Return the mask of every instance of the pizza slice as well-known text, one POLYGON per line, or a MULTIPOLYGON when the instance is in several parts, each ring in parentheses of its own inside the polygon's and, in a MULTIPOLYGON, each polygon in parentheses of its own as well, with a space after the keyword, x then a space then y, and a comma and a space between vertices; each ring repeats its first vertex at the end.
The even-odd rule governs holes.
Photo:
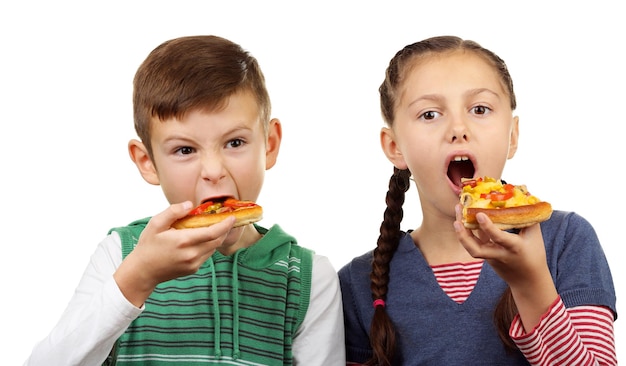
POLYGON ((463 188, 460 197, 460 201, 463 207, 463 224, 467 228, 476 230, 479 226, 476 220, 476 214, 480 212, 485 213, 495 225, 504 230, 523 228, 550 219, 552 212, 552 206, 547 202, 541 201, 535 196, 530 194, 525 185, 512 185, 501 180, 489 177, 471 179, 462 179, 463 188))
POLYGON ((233 227, 243 226, 261 220, 263 211, 261 206, 252 201, 238 200, 232 197, 224 196, 226 197, 218 197, 207 200, 191 210, 186 216, 176 221, 172 226, 177 229, 204 227, 212 225, 221 221, 230 216, 235 216, 236 220, 233 227))

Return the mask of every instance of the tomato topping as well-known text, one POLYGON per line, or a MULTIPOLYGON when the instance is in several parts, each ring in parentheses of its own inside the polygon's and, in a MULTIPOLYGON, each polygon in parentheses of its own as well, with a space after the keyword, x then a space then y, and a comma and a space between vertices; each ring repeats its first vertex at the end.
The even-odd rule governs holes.
POLYGON ((514 185, 510 184, 506 184, 503 186, 504 192, 500 191, 493 191, 487 194, 481 194, 480 197, 486 199, 488 199, 492 201, 505 201, 513 197, 514 193, 514 185))
POLYGON ((239 201, 232 198, 229 198, 224 201, 224 206, 234 208, 238 208, 255 206, 256 205, 254 202, 248 201, 239 201))
POLYGON ((226 198, 223 202, 219 199, 216 201, 207 201, 203 203, 189 211, 188 215, 196 215, 208 212, 212 213, 231 212, 239 208, 247 207, 251 207, 257 205, 251 201, 239 201, 233 198, 226 198))
POLYGON ((465 180, 462 182, 462 186, 464 187, 468 185, 473 188, 474 186, 475 188, 477 184, 483 180, 482 177, 480 177, 476 179, 469 179, 465 180))
POLYGON ((188 214, 189 215, 197 215, 202 213, 206 211, 211 206, 215 204, 211 201, 206 201, 208 202, 203 203, 190 211, 188 214))
POLYGON ((483 198, 488 199, 492 201, 504 201, 514 196, 512 192, 503 193, 501 192, 492 192, 488 194, 481 194, 480 197, 483 198))

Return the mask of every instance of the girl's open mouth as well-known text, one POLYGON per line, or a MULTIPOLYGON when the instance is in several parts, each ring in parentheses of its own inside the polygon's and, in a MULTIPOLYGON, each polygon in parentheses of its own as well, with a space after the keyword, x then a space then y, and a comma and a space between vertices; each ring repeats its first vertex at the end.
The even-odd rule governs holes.
POLYGON ((465 155, 455 155, 449 162, 447 171, 447 175, 451 182, 458 188, 462 188, 462 178, 473 178, 475 173, 475 169, 474 164, 472 160, 469 156, 465 155))

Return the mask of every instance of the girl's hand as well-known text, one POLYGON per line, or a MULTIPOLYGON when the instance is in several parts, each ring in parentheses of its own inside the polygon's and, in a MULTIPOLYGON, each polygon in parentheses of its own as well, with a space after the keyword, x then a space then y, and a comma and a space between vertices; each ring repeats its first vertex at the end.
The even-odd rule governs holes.
POLYGON ((540 225, 536 224, 522 229, 516 234, 498 229, 490 220, 487 215, 480 213, 476 216, 480 227, 473 231, 465 228, 461 221, 462 216, 461 205, 456 206, 456 220, 454 224, 458 239, 472 257, 485 259, 502 279, 507 282, 512 291, 513 297, 526 330, 531 329, 539 323, 541 317, 558 296, 546 260, 546 253, 540 225))
POLYGON ((179 204, 174 204, 161 213, 153 216, 142 233, 135 248, 125 259, 115 273, 114 277, 120 289, 126 298, 136 306, 140 307, 158 284, 178 277, 195 273, 223 242, 235 221, 234 217, 230 217, 219 223, 208 227, 179 230, 170 228, 174 221, 185 216, 192 207, 190 201, 179 204))
POLYGON ((461 219, 461 206, 457 204, 455 227, 458 239, 472 257, 486 259, 500 276, 511 286, 518 284, 521 285, 525 281, 532 278, 533 274, 548 271, 544 243, 539 223, 520 230, 518 234, 498 229, 485 214, 479 213, 476 217, 481 228, 474 231, 464 228, 461 219))

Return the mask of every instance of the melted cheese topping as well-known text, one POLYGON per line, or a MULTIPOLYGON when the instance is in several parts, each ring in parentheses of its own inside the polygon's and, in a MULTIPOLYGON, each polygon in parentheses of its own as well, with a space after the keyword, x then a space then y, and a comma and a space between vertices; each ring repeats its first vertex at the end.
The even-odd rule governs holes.
POLYGON ((505 186, 501 181, 489 177, 485 177, 473 187, 469 184, 464 186, 460 197, 460 200, 464 207, 494 209, 512 207, 535 204, 540 201, 537 197, 530 195, 525 185, 513 186, 513 196, 503 201, 493 201, 489 196, 494 193, 507 193, 505 186), (481 195, 487 196, 481 199, 481 195))

